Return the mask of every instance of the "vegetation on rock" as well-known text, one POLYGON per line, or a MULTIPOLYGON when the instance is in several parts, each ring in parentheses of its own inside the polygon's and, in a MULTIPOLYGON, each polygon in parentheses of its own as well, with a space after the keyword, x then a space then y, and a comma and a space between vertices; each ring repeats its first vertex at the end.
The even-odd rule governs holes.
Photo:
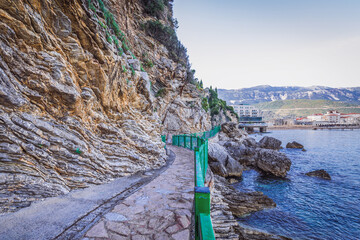
POLYGON ((216 115, 220 114, 220 111, 222 111, 227 118, 231 118, 228 116, 227 115, 227 111, 228 111, 238 119, 239 119, 239 117, 237 113, 235 112, 233 107, 232 106, 228 106, 225 101, 219 98, 218 99, 217 89, 213 90, 212 87, 210 87, 209 92, 209 99, 208 99, 210 110, 211 117, 213 117, 216 115))
POLYGON ((162 88, 158 90, 155 96, 155 97, 159 97, 163 98, 166 94, 167 92, 165 88, 162 88))
POLYGON ((147 34, 155 39, 165 46, 168 49, 170 58, 175 61, 181 63, 185 66, 189 66, 188 58, 187 54, 187 50, 178 39, 175 31, 172 27, 164 25, 161 21, 157 20, 149 20, 141 25, 142 28, 147 34))

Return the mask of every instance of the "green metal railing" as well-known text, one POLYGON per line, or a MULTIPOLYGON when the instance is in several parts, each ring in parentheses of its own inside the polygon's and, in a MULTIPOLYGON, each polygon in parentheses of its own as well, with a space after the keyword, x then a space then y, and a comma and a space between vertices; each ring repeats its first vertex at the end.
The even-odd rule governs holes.
POLYGON ((216 135, 220 130, 220 126, 215 126, 212 130, 200 133, 180 135, 174 135, 172 138, 172 144, 176 146, 187 148, 194 151, 195 184, 195 240, 202 239, 211 240, 215 238, 210 215, 210 192, 209 188, 204 186, 205 180, 208 164, 208 139, 216 135))
POLYGON ((165 144, 164 148, 166 149, 166 139, 166 135, 161 135, 162 142, 164 142, 165 144))

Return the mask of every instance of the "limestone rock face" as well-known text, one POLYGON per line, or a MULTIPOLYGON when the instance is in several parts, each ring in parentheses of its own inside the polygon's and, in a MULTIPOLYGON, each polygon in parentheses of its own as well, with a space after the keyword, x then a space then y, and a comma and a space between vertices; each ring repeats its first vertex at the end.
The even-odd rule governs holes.
MULTIPOLYGON (((112 14, 123 34, 127 48, 122 44, 123 52, 119 52, 119 46, 114 39, 116 35, 107 22, 98 1, 76 0, 45 0, 16 1, 4 0, 0 2, 0 191, 0 212, 15 211, 39 199, 66 193, 74 189, 86 187, 90 184, 99 184, 121 176, 132 174, 138 171, 159 167, 165 163, 166 156, 163 144, 160 137, 160 133, 197 132, 211 129, 209 116, 201 107, 201 97, 203 93, 191 84, 185 83, 187 69, 181 64, 171 60, 167 49, 154 39, 150 37, 140 28, 140 24, 148 19, 140 0, 128 1, 103 1, 106 7, 112 14), (162 98, 156 96, 157 91, 162 88, 167 89, 167 94, 162 98), (144 66, 145 57, 153 63, 154 67, 144 66)), ((171 8, 167 5, 164 14, 172 14, 171 8)))
POLYGON ((208 147, 209 164, 213 172, 218 175, 225 177, 240 177, 242 174, 243 169, 242 165, 231 157, 227 152, 225 148, 217 143, 215 143, 209 142, 208 147))
POLYGON ((260 147, 264 148, 277 150, 281 149, 281 144, 283 143, 279 140, 275 138, 266 136, 259 141, 260 147))
POLYGON ((230 141, 233 142, 241 142, 248 136, 247 132, 243 130, 238 128, 238 124, 234 122, 226 122, 221 125, 221 131, 218 136, 220 145, 230 141))
POLYGON ((262 172, 266 174, 270 174, 279 177, 285 177, 291 166, 291 162, 289 158, 284 154, 274 150, 266 149, 259 149, 257 152, 256 160, 256 165, 262 172))
POLYGON ((316 177, 328 180, 331 180, 331 178, 330 174, 325 171, 324 169, 319 169, 321 170, 317 170, 306 173, 307 176, 316 177))
POLYGON ((303 145, 295 141, 287 143, 286 148, 290 148, 303 149, 304 147, 303 145))

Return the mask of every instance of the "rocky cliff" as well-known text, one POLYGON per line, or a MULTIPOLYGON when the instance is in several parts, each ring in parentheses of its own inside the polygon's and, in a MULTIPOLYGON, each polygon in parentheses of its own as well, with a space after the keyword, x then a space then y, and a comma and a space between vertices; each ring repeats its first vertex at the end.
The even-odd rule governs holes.
POLYGON ((132 0, 126 1, 102 0, 28 0, 22 1, 0 0, 0 191, 0 212, 15 211, 39 199, 66 193, 74 189, 86 187, 90 184, 99 184, 121 176, 128 175, 142 170, 159 167, 165 163, 166 155, 159 134, 197 132, 211 129, 209 114, 203 110, 201 103, 203 92, 190 83, 188 78, 189 66, 185 49, 176 38, 171 1, 152 1, 132 0))

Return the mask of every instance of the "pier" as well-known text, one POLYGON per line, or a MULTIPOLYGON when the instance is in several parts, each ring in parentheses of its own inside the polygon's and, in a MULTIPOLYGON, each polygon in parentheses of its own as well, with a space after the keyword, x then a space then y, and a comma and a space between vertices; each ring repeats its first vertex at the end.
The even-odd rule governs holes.
POLYGON ((268 124, 263 121, 262 122, 262 117, 240 117, 239 124, 239 128, 241 128, 245 130, 249 133, 253 133, 257 127, 259 130, 259 132, 263 133, 267 131, 268 124))

